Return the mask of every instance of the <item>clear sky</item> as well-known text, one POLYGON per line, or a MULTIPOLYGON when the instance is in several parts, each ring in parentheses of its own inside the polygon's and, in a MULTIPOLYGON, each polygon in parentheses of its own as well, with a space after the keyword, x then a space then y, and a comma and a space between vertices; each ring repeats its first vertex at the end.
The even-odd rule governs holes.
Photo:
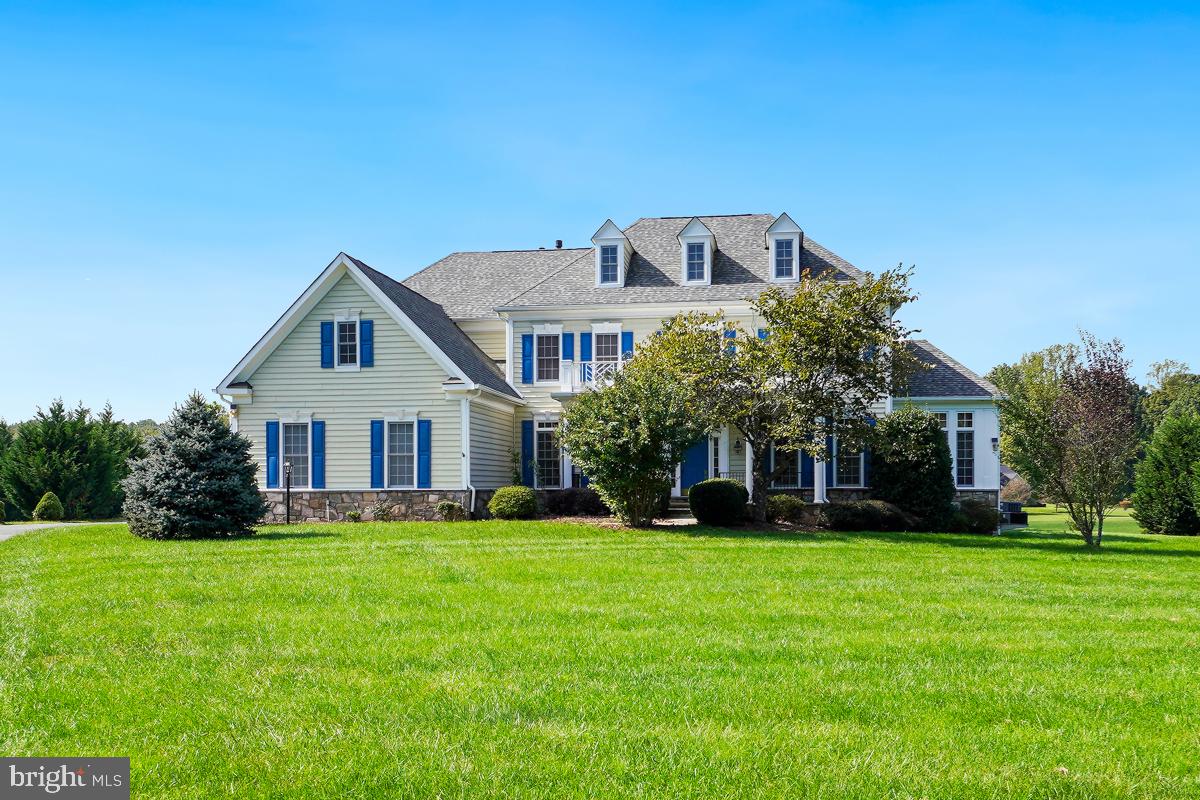
POLYGON ((16 421, 57 396, 98 408, 108 399, 123 419, 161 418, 193 388, 209 391, 340 249, 400 279, 453 250, 583 245, 607 216, 624 226, 641 216, 787 211, 814 238, 865 270, 915 262, 921 299, 902 318, 976 371, 1073 336, 1079 326, 1125 340, 1139 379, 1150 362, 1170 356, 1200 367, 1200 19, 1195 3, 915 4, 792 2, 773 4, 607 4, 590 8, 522 3, 400 5, 44 2, 0 5, 0 176, 1 416, 16 421))

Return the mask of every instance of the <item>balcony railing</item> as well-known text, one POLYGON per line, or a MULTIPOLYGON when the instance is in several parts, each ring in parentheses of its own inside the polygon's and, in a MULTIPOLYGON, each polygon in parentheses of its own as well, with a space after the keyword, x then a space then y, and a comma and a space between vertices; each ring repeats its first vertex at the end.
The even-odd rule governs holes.
POLYGON ((561 383, 560 392, 577 393, 589 389, 601 387, 611 383, 616 373, 623 369, 626 361, 600 361, 578 362, 567 360, 562 360, 560 369, 561 383))

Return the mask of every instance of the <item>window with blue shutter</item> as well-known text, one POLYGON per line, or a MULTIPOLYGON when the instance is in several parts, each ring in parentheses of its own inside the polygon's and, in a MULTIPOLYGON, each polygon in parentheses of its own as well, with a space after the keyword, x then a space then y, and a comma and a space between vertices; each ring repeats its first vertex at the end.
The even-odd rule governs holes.
POLYGON ((370 488, 383 488, 384 484, 384 420, 370 420, 370 488))
POLYGON ((431 488, 431 420, 421 418, 417 423, 417 488, 431 488))
POLYGON ((266 482, 267 488, 279 488, 279 422, 276 420, 266 421, 266 482))
POLYGON ((359 324, 360 348, 360 363, 361 367, 373 367, 374 357, 373 324, 373 320, 361 320, 359 324))
POLYGON ((325 489, 325 432, 326 426, 324 421, 314 420, 311 423, 312 453, 311 489, 325 489))
POLYGON ((334 323, 331 321, 322 321, 320 324, 320 350, 321 368, 334 368, 334 323))
POLYGON ((592 332, 582 332, 580 335, 580 362, 588 362, 592 361, 592 332))
POLYGON ((521 421, 521 476, 523 485, 532 487, 534 483, 534 423, 531 419, 521 421))
POLYGON ((727 341, 725 348, 725 352, 729 354, 735 353, 736 345, 733 343, 736 336, 736 331, 732 329, 728 329, 724 331, 724 337, 727 341))
POLYGON ((632 357, 634 349, 633 334, 631 331, 621 331, 621 355, 622 359, 627 359, 632 357))
POLYGON ((533 382, 533 334, 521 334, 521 367, 522 383, 529 384, 533 382))
POLYGON ((562 343, 561 348, 562 352, 561 359, 574 361, 574 333, 562 333, 562 343))

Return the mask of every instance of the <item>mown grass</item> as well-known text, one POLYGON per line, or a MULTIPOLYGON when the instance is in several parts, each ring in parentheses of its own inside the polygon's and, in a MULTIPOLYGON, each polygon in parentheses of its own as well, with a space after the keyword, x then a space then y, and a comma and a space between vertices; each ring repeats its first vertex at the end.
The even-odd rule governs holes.
POLYGON ((554 523, 376 524, 275 527, 242 542, 141 542, 116 525, 33 532, 0 543, 0 754, 129 755, 135 797, 820 797, 824 798, 1199 797, 1200 540, 1137 535, 1115 523, 1101 552, 1088 552, 1053 513, 1043 513, 1032 529, 994 538, 949 535, 811 534, 769 535, 694 528, 628 532, 554 523))

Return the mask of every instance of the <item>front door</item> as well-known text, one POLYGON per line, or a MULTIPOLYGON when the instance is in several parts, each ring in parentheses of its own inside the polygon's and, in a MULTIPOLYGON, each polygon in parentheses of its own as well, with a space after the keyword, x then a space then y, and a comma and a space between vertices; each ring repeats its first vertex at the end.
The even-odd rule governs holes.
POLYGON ((680 471, 680 488, 683 495, 687 494, 690 487, 695 484, 706 479, 709 466, 709 439, 706 435, 700 439, 685 452, 680 471))

